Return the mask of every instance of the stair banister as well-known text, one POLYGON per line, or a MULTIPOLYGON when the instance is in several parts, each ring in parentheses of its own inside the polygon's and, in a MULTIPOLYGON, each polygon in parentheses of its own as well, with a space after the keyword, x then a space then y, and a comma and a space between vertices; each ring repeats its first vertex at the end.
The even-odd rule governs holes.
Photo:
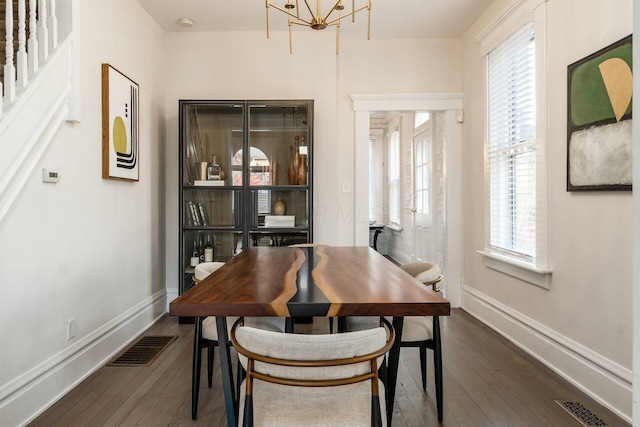
POLYGON ((28 63, 26 45, 26 11, 25 0, 19 0, 18 5, 18 50, 16 59, 17 79, 17 85, 19 88, 25 86, 28 81, 28 63))
POLYGON ((57 40, 58 29, 56 13, 56 0, 50 0, 49 4, 50 8, 49 7, 48 24, 48 28, 51 36, 49 40, 49 51, 53 51, 57 46, 58 41, 57 40))
POLYGON ((28 52, 28 71, 29 75, 34 75, 38 69, 39 64, 38 59, 39 52, 38 45, 37 32, 36 9, 36 0, 29 0, 29 29, 28 52))
POLYGON ((49 52, 49 42, 47 24, 47 13, 46 0, 39 0, 38 12, 39 36, 39 61, 43 62, 47 59, 49 52))
POLYGON ((14 58, 13 37, 13 2, 10 0, 6 2, 5 17, 5 24, 6 32, 5 30, 6 60, 4 70, 4 103, 7 104, 12 102, 15 98, 16 86, 15 82, 16 78, 16 71, 13 62, 14 58))

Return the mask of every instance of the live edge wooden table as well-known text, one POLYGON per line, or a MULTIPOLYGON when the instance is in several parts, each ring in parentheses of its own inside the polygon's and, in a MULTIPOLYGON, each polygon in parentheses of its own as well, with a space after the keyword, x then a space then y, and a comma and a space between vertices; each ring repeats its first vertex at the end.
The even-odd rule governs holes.
MULTIPOLYGON (((277 316, 281 317, 346 316, 392 316, 397 337, 389 355, 387 394, 387 411, 389 427, 392 417, 404 316, 422 315, 429 316, 445 316, 450 314, 450 303, 419 282, 373 249, 368 247, 322 247, 254 247, 244 250, 214 273, 170 303, 170 315, 199 317, 216 316, 219 342, 220 359, 228 426, 233 427, 237 425, 238 404, 234 391, 226 316, 277 316)), ((196 321, 196 329, 201 322, 196 321)))

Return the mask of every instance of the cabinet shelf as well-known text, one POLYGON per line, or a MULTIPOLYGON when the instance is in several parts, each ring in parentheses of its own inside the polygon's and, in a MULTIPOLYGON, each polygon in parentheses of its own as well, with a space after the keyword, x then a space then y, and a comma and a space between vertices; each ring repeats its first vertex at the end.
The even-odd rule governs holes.
POLYGON ((243 249, 251 246, 278 245, 313 242, 313 100, 245 101, 180 100, 179 105, 179 187, 180 231, 179 270, 184 273, 180 275, 179 294, 191 286, 193 269, 190 265, 193 252, 200 258, 207 241, 213 246, 213 260, 226 262, 243 249), (298 158, 300 166, 294 181, 289 179, 289 165, 294 157, 298 158), (226 185, 206 185, 212 175, 217 179, 218 173, 226 185), (283 222, 271 217, 283 214, 289 218, 283 222), (302 182, 305 185, 293 185, 289 182, 302 182), (208 168, 215 162, 219 167, 208 168))

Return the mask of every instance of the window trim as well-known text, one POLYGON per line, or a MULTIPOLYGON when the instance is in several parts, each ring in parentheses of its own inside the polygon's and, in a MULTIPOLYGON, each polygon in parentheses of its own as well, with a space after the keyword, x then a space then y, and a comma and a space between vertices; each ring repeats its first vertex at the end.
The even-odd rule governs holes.
MULTIPOLYGON (((373 220, 377 223, 384 223, 384 203, 382 202, 384 199, 384 187, 385 181, 384 177, 385 173, 384 169, 386 164, 384 160, 384 129, 371 129, 369 137, 369 142, 373 141, 374 147, 375 159, 373 160, 376 164, 375 176, 374 179, 377 183, 373 199, 374 205, 373 220)), ((372 221, 372 198, 370 184, 369 182, 369 221, 372 221)), ((369 163, 369 173, 371 172, 369 163)), ((370 157, 370 164, 372 160, 370 157)))
POLYGON ((389 205, 388 209, 388 225, 396 228, 401 229, 402 225, 402 212, 401 203, 402 199, 401 170, 402 165, 401 162, 401 138, 400 125, 390 131, 388 135, 387 145, 388 155, 387 180, 389 205), (397 178, 392 180, 391 174, 392 162, 391 149, 392 151, 392 142, 395 138, 397 152, 395 154, 396 159, 397 178), (391 194, 392 185, 395 185, 397 194, 396 206, 397 212, 393 212, 395 214, 397 214, 397 221, 394 221, 396 218, 392 218, 392 205, 391 194))
MULTIPOLYGON (((546 289, 550 288, 552 270, 549 263, 548 215, 548 204, 547 193, 548 189, 547 156, 548 117, 547 113, 548 103, 547 68, 547 19, 546 0, 513 0, 486 28, 479 33, 476 39, 480 44, 481 54, 486 61, 486 55, 526 23, 535 22, 536 98, 536 163, 536 254, 534 260, 530 262, 493 250, 489 244, 489 172, 485 158, 485 234, 484 249, 476 251, 483 256, 485 266, 546 289)), ((485 156, 488 139, 488 124, 485 120, 485 156)))

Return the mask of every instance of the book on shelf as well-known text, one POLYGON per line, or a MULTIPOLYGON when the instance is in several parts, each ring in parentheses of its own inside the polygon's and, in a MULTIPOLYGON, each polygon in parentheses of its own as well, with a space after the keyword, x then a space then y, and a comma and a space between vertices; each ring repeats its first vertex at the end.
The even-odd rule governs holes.
POLYGON ((203 226, 207 226, 208 225, 206 211, 205 213, 205 209, 202 203, 199 203, 197 204, 200 221, 203 226))
POLYGON ((199 216, 198 209, 194 202, 190 201, 188 203, 188 208, 192 225, 195 226, 200 226, 202 225, 201 220, 199 216))
POLYGON ((194 180, 194 186, 224 186, 226 181, 222 180, 194 180))

